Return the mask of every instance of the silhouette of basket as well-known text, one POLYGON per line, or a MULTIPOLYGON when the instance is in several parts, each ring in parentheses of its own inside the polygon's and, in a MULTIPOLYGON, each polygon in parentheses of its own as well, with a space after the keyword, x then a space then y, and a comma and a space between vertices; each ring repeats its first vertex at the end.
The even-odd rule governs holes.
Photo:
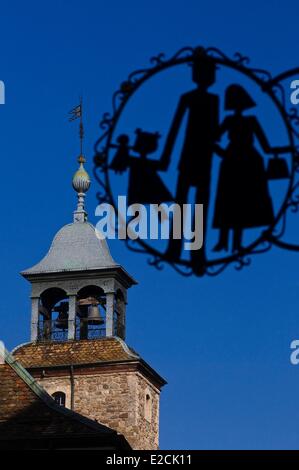
POLYGON ((268 164, 267 172, 267 176, 269 180, 286 179, 290 177, 290 175, 288 167, 286 160, 277 156, 273 156, 275 157, 271 158, 268 164))

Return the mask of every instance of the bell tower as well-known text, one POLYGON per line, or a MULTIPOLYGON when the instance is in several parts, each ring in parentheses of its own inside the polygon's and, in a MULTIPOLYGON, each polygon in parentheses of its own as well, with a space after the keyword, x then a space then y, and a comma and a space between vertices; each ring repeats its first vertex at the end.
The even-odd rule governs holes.
POLYGON ((77 207, 74 212, 73 223, 64 226, 55 236, 48 254, 37 264, 31 268, 21 273, 32 285, 31 336, 32 341, 62 339, 66 340, 83 339, 92 339, 116 335, 125 340, 125 328, 127 293, 127 289, 137 282, 119 265, 113 260, 106 242, 97 231, 87 220, 87 214, 85 210, 85 194, 90 186, 90 179, 84 167, 85 158, 80 154, 79 161, 80 166, 73 179, 73 187, 77 193, 78 199, 77 207))
POLYGON ((73 222, 62 227, 55 236, 47 255, 38 263, 20 274, 31 283, 31 341, 16 348, 13 352, 15 357, 62 406, 66 406, 122 433, 134 449, 157 449, 159 430, 159 400, 161 387, 167 382, 156 372, 133 350, 125 343, 126 329, 127 290, 136 283, 132 276, 120 265, 113 260, 106 241, 88 221, 85 206, 85 196, 91 184, 89 176, 84 167, 85 159, 81 153, 78 159, 79 167, 73 178, 72 185, 77 194, 77 206, 73 216, 73 222))

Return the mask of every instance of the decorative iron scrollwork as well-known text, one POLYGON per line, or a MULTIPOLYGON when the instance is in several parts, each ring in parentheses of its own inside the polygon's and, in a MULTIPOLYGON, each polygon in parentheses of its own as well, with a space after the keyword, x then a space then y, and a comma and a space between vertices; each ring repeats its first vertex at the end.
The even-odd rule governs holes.
MULTIPOLYGON (((299 117, 298 110, 287 100, 290 78, 299 75, 299 67, 273 77, 267 70, 251 67, 249 58, 238 52, 230 57, 215 47, 184 47, 168 59, 163 52, 151 58, 149 66, 133 72, 122 82, 120 87, 114 94, 112 98, 112 113, 104 113, 99 126, 103 132, 95 144, 94 169, 94 175, 100 187, 97 197, 99 203, 107 202, 113 205, 117 214, 117 207, 110 180, 110 170, 111 154, 114 142, 117 137, 117 126, 128 102, 139 88, 146 82, 163 71, 180 65, 193 63, 198 54, 203 54, 219 68, 224 67, 239 73, 251 81, 267 96, 278 112, 283 124, 288 140, 285 146, 289 149, 290 173, 284 199, 275 213, 272 221, 262 230, 257 238, 246 246, 239 247, 235 251, 223 256, 205 257, 200 270, 195 274, 202 275, 215 276, 223 272, 232 263, 238 271, 250 265, 252 256, 269 251, 274 246, 299 252, 299 236, 298 244, 285 241, 288 217, 299 210, 299 117)), ((180 274, 186 276, 191 276, 194 272, 191 262, 185 259, 171 259, 144 240, 138 239, 133 241, 126 238, 125 243, 129 250, 149 255, 148 263, 160 271, 167 262, 180 274)))

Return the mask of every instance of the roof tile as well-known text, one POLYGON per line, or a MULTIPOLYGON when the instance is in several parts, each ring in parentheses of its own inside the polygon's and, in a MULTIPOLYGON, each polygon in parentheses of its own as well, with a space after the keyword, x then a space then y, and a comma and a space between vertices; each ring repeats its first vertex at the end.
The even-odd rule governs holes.
POLYGON ((39 367, 43 367, 60 366, 72 364, 76 365, 85 364, 111 362, 136 360, 140 357, 121 340, 113 337, 109 338, 102 338, 98 340, 84 340, 60 342, 38 342, 25 344, 18 347, 14 350, 13 355, 20 363, 24 368, 39 367))

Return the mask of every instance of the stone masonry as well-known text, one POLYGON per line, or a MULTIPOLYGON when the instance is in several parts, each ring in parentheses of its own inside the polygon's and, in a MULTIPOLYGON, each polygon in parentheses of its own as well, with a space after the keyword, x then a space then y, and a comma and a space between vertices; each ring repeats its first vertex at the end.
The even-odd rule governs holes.
MULTIPOLYGON (((154 450, 158 448, 159 418, 159 390, 154 386, 139 372, 118 372, 92 375, 81 375, 74 378, 74 411, 86 416, 116 430, 125 436, 134 450, 154 450), (146 406, 149 406, 150 416, 146 416, 146 406), (151 403, 146 404, 147 400, 151 403)), ((57 391, 63 391, 66 395, 66 406, 71 407, 71 384, 70 377, 44 377, 38 381, 50 395, 57 391)))

